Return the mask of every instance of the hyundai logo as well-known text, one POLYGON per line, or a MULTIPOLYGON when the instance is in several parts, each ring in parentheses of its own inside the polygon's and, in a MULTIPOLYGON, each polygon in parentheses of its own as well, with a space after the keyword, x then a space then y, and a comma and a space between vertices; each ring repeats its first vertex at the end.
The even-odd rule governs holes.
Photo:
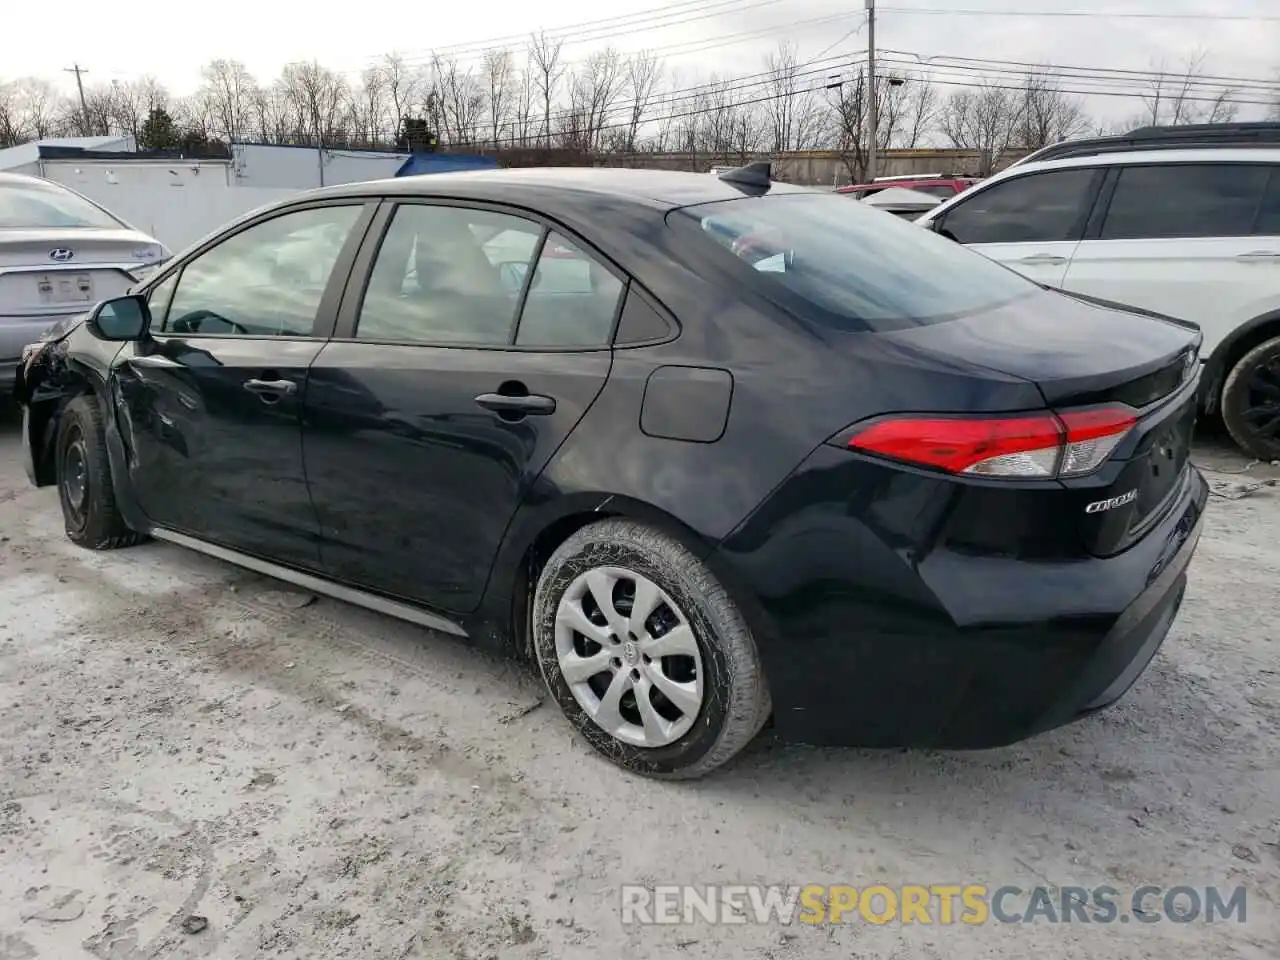
POLYGON ((50 251, 49 258, 57 262, 66 262, 72 259, 74 255, 72 250, 65 248, 57 248, 50 251))

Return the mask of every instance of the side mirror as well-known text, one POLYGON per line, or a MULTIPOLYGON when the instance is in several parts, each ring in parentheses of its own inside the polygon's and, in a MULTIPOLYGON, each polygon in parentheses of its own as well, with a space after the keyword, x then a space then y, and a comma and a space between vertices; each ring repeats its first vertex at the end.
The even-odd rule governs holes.
POLYGON ((146 335, 150 327, 151 317, 146 299, 140 295, 127 295, 103 301, 93 308, 87 321, 86 326, 90 333, 101 340, 124 342, 138 340, 146 335))

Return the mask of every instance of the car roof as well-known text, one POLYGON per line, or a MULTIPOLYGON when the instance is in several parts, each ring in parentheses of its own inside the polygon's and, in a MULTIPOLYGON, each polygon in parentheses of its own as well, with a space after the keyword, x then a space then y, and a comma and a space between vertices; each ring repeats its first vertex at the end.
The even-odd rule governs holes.
MULTIPOLYGON (((760 195, 758 190, 740 187, 707 173, 621 168, 563 168, 498 169, 436 173, 340 185, 313 190, 304 195, 309 199, 328 197, 372 196, 453 198, 507 202, 517 205, 537 199, 539 204, 575 208, 596 207, 603 198, 620 199, 663 211, 689 205, 760 195)), ((774 181, 767 194, 824 192, 774 181)))
POLYGON ((1200 148, 1196 149, 1182 149, 1136 150, 1121 152, 1092 154, 1019 164, 993 176, 992 180, 1034 171, 1084 167, 1143 164, 1204 163, 1280 163, 1280 148, 1200 148))

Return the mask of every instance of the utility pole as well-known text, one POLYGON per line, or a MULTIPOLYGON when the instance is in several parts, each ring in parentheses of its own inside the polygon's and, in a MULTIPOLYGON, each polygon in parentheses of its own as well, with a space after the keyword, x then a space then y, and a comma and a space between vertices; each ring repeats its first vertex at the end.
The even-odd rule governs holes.
POLYGON ((81 120, 84 136, 91 136, 88 132, 88 105, 84 98, 84 82, 81 78, 81 73, 88 73, 88 70, 81 69, 81 65, 77 63, 63 68, 63 73, 72 73, 76 74, 76 87, 81 95, 81 120))
POLYGON ((875 0, 865 0, 867 13, 868 35, 867 85, 868 107, 868 133, 869 139, 867 156, 868 160, 867 180, 875 180, 877 169, 878 109, 877 96, 875 29, 875 0))

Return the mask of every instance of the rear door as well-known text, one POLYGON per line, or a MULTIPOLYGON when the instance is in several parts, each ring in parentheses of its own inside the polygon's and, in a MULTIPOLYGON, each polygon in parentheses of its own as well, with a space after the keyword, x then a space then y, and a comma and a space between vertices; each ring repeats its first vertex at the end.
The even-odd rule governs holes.
POLYGON ((1168 314, 1198 323, 1206 335, 1202 349, 1206 356, 1240 323, 1280 307, 1280 214, 1272 213, 1280 193, 1280 165, 1221 163, 1175 163, 1123 166, 1114 171, 1103 193, 1104 208, 1077 249, 1064 283, 1067 289, 1168 314))
POLYGON ((366 242, 342 305, 337 333, 312 364, 305 404, 304 442, 307 473, 320 524, 325 571, 336 579, 454 613, 475 609, 508 523, 545 465, 595 400, 610 372, 612 335, 625 286, 624 278, 577 240, 522 214, 489 207, 408 202, 385 205, 366 242))
POLYGON ((329 332, 355 250, 377 204, 341 200, 268 216, 214 242, 149 288, 153 317, 152 337, 122 349, 115 371, 122 395, 131 480, 141 508, 154 523, 287 565, 318 568, 317 525, 303 469, 300 415, 309 368, 329 332))
POLYGON ((935 230, 1037 281, 1054 286, 1061 285, 1086 225, 1104 173, 1097 168, 1074 168, 1030 173, 976 189, 933 221, 935 230))

